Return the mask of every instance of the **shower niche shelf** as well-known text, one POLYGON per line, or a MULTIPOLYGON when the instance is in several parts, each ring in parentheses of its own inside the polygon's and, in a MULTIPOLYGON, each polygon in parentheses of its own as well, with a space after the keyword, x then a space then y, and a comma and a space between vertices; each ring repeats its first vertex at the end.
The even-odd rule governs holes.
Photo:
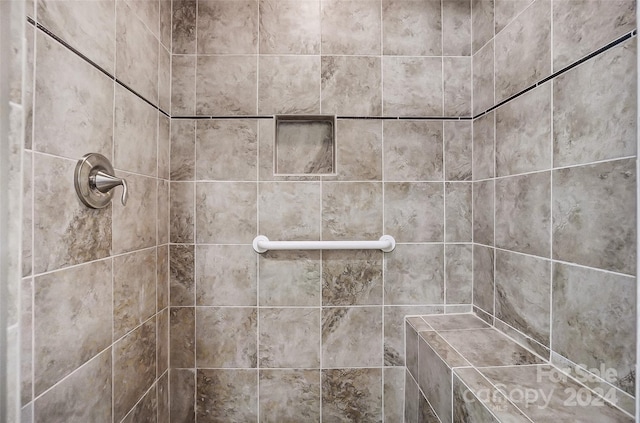
POLYGON ((335 175, 336 169, 336 159, 335 124, 336 120, 334 115, 275 115, 275 124, 274 174, 286 176, 306 176, 335 175))

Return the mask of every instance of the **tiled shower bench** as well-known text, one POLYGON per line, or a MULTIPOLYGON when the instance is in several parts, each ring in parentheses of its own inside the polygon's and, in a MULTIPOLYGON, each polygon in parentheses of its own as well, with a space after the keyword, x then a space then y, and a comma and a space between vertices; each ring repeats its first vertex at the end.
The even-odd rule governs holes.
POLYGON ((470 314, 430 315, 406 318, 406 363, 408 371, 405 394, 405 423, 447 423, 456 422, 485 423, 506 422, 513 423, 530 422, 591 422, 598 423, 619 422, 632 423, 633 419, 548 363, 476 316, 470 314))

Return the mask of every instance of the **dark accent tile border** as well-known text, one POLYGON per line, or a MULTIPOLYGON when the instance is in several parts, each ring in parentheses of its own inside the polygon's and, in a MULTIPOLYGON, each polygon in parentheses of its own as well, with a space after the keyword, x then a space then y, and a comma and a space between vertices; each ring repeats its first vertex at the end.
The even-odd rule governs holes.
POLYGON ((114 81, 119 85, 124 88, 167 117, 171 118, 171 116, 157 105, 153 103, 120 80, 93 61, 49 30, 40 24, 35 22, 31 17, 27 16, 27 22, 62 45, 82 59, 109 78, 114 81))
POLYGON ((488 113, 524 94, 544 84, 565 73, 583 63, 603 53, 629 39, 637 35, 637 29, 636 29, 620 37, 606 45, 582 58, 568 65, 560 70, 522 90, 497 104, 473 117, 474 120, 488 113))

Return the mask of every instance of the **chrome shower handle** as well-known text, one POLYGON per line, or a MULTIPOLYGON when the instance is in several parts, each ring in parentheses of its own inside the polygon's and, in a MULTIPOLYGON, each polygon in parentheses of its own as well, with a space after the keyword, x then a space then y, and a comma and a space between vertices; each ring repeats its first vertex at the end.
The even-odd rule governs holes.
POLYGON ((128 189, 127 184, 125 179, 116 177, 107 173, 100 169, 98 172, 91 176, 90 175, 91 184, 97 188, 100 192, 105 193, 109 192, 117 186, 122 185, 123 189, 121 200, 123 206, 125 206, 128 198, 128 189))

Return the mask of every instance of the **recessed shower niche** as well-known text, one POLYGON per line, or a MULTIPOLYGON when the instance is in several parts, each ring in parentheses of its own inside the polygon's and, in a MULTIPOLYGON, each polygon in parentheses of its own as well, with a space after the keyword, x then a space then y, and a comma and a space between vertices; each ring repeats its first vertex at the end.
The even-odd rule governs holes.
POLYGON ((276 115, 275 122, 274 174, 279 175, 334 175, 336 170, 335 116, 331 115, 276 115))

